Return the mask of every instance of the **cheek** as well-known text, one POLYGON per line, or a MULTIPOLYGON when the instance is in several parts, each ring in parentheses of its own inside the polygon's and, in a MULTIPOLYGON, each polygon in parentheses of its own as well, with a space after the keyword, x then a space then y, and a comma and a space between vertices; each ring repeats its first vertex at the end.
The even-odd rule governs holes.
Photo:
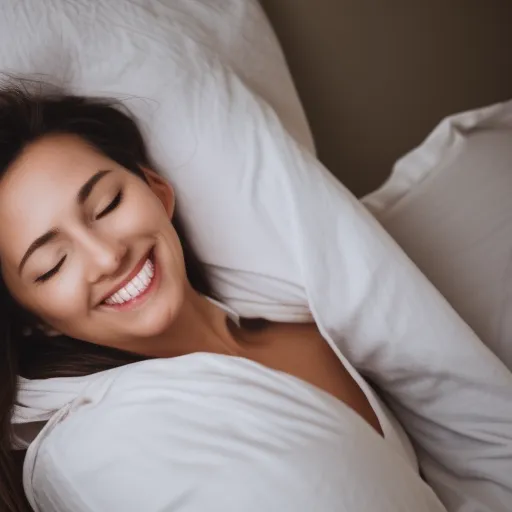
POLYGON ((88 310, 88 296, 84 287, 83 279, 80 278, 79 272, 73 272, 74 269, 66 269, 65 273, 53 282, 41 285, 36 291, 32 299, 32 305, 31 309, 42 319, 56 327, 59 325, 74 324, 79 322, 86 318, 88 310))
POLYGON ((114 238, 130 245, 140 237, 154 236, 160 232, 165 231, 170 221, 166 218, 165 213, 158 204, 154 204, 154 200, 150 201, 136 200, 130 197, 130 202, 120 208, 119 212, 104 220, 98 228, 102 231, 103 236, 114 238))
POLYGON ((67 318, 77 318, 84 310, 84 301, 82 289, 76 280, 70 283, 64 279, 58 282, 46 285, 36 286, 32 286, 29 291, 26 286, 9 276, 4 276, 8 291, 14 300, 25 309, 29 311, 38 318, 49 323, 61 322, 67 318))
POLYGON ((135 226, 146 227, 155 227, 160 226, 164 223, 170 222, 170 219, 161 201, 149 190, 142 193, 134 194, 126 198, 125 207, 120 209, 120 216, 124 224, 128 223, 135 226))
POLYGON ((61 294, 50 298, 42 305, 36 305, 34 313, 43 320, 56 328, 68 326, 73 327, 87 318, 87 310, 82 305, 83 303, 74 294, 61 294))
POLYGON ((160 263, 166 267, 162 269, 163 275, 167 274, 171 282, 179 285, 179 283, 183 284, 187 280, 183 248, 176 232, 171 223, 169 221, 168 228, 165 233, 165 241, 166 251, 168 251, 168 257, 163 257, 160 263))

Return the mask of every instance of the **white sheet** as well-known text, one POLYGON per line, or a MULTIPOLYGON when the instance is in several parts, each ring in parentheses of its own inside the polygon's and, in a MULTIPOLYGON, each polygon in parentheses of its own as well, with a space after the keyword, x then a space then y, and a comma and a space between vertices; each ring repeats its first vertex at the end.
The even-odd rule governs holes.
MULTIPOLYGON (((257 12, 254 2, 240 0, 194 1, 102 2, 54 1, 47 3, 10 1, 4 9, 0 34, 1 63, 27 72, 44 71, 66 79, 75 89, 98 93, 117 92, 152 100, 133 99, 129 103, 140 118, 156 162, 175 185, 179 204, 199 255, 206 263, 224 300, 242 314, 280 320, 308 321, 312 314, 335 351, 342 352, 361 370, 373 378, 390 399, 396 413, 418 446, 422 469, 450 512, 475 511, 508 512, 512 497, 512 374, 488 351, 357 200, 320 165, 282 107, 277 105, 275 85, 262 70, 254 67, 248 76, 241 64, 258 63, 258 33, 248 27, 249 44, 238 54, 238 39, 230 39, 238 15, 257 12), (232 43, 225 57, 221 43, 208 44, 209 23, 232 14, 223 26, 221 41, 232 43)), ((70 389, 57 382, 31 383, 37 390, 21 394, 17 420, 34 419, 45 407, 51 413, 52 392, 70 394, 70 389)))
POLYGON ((33 480, 35 511, 50 512, 172 511, 177 512, 284 512, 310 512, 314 510, 327 512, 445 512, 444 508, 430 488, 422 481, 413 465, 343 403, 297 379, 243 359, 209 354, 196 354, 179 358, 144 362, 98 376, 95 381, 68 410, 62 423, 46 429, 41 436, 33 480))

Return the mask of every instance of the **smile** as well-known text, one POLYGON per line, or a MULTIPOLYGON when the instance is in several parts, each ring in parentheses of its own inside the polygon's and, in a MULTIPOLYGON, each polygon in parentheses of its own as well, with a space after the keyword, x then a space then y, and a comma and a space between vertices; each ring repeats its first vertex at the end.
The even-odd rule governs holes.
POLYGON ((103 301, 105 305, 112 306, 122 306, 138 302, 148 291, 153 283, 155 275, 155 266, 152 260, 152 254, 150 254, 142 264, 141 268, 131 280, 124 284, 116 291, 103 301))

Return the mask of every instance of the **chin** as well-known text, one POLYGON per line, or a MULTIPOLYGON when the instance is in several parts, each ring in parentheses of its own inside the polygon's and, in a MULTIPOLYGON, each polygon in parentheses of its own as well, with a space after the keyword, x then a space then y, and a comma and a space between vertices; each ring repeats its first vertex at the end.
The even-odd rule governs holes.
POLYGON ((145 311, 141 311, 142 314, 135 319, 137 324, 130 330, 131 335, 139 335, 145 338, 159 337, 169 332, 179 315, 185 300, 185 296, 183 287, 176 287, 176 289, 163 293, 159 300, 145 311))

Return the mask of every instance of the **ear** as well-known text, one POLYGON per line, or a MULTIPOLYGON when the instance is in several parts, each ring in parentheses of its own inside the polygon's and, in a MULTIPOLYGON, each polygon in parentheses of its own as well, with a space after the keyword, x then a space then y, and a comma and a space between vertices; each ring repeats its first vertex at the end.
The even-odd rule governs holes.
POLYGON ((175 207, 175 196, 174 191, 170 184, 163 178, 154 171, 143 166, 142 170, 146 178, 151 189, 160 200, 164 206, 170 218, 173 216, 175 207))

